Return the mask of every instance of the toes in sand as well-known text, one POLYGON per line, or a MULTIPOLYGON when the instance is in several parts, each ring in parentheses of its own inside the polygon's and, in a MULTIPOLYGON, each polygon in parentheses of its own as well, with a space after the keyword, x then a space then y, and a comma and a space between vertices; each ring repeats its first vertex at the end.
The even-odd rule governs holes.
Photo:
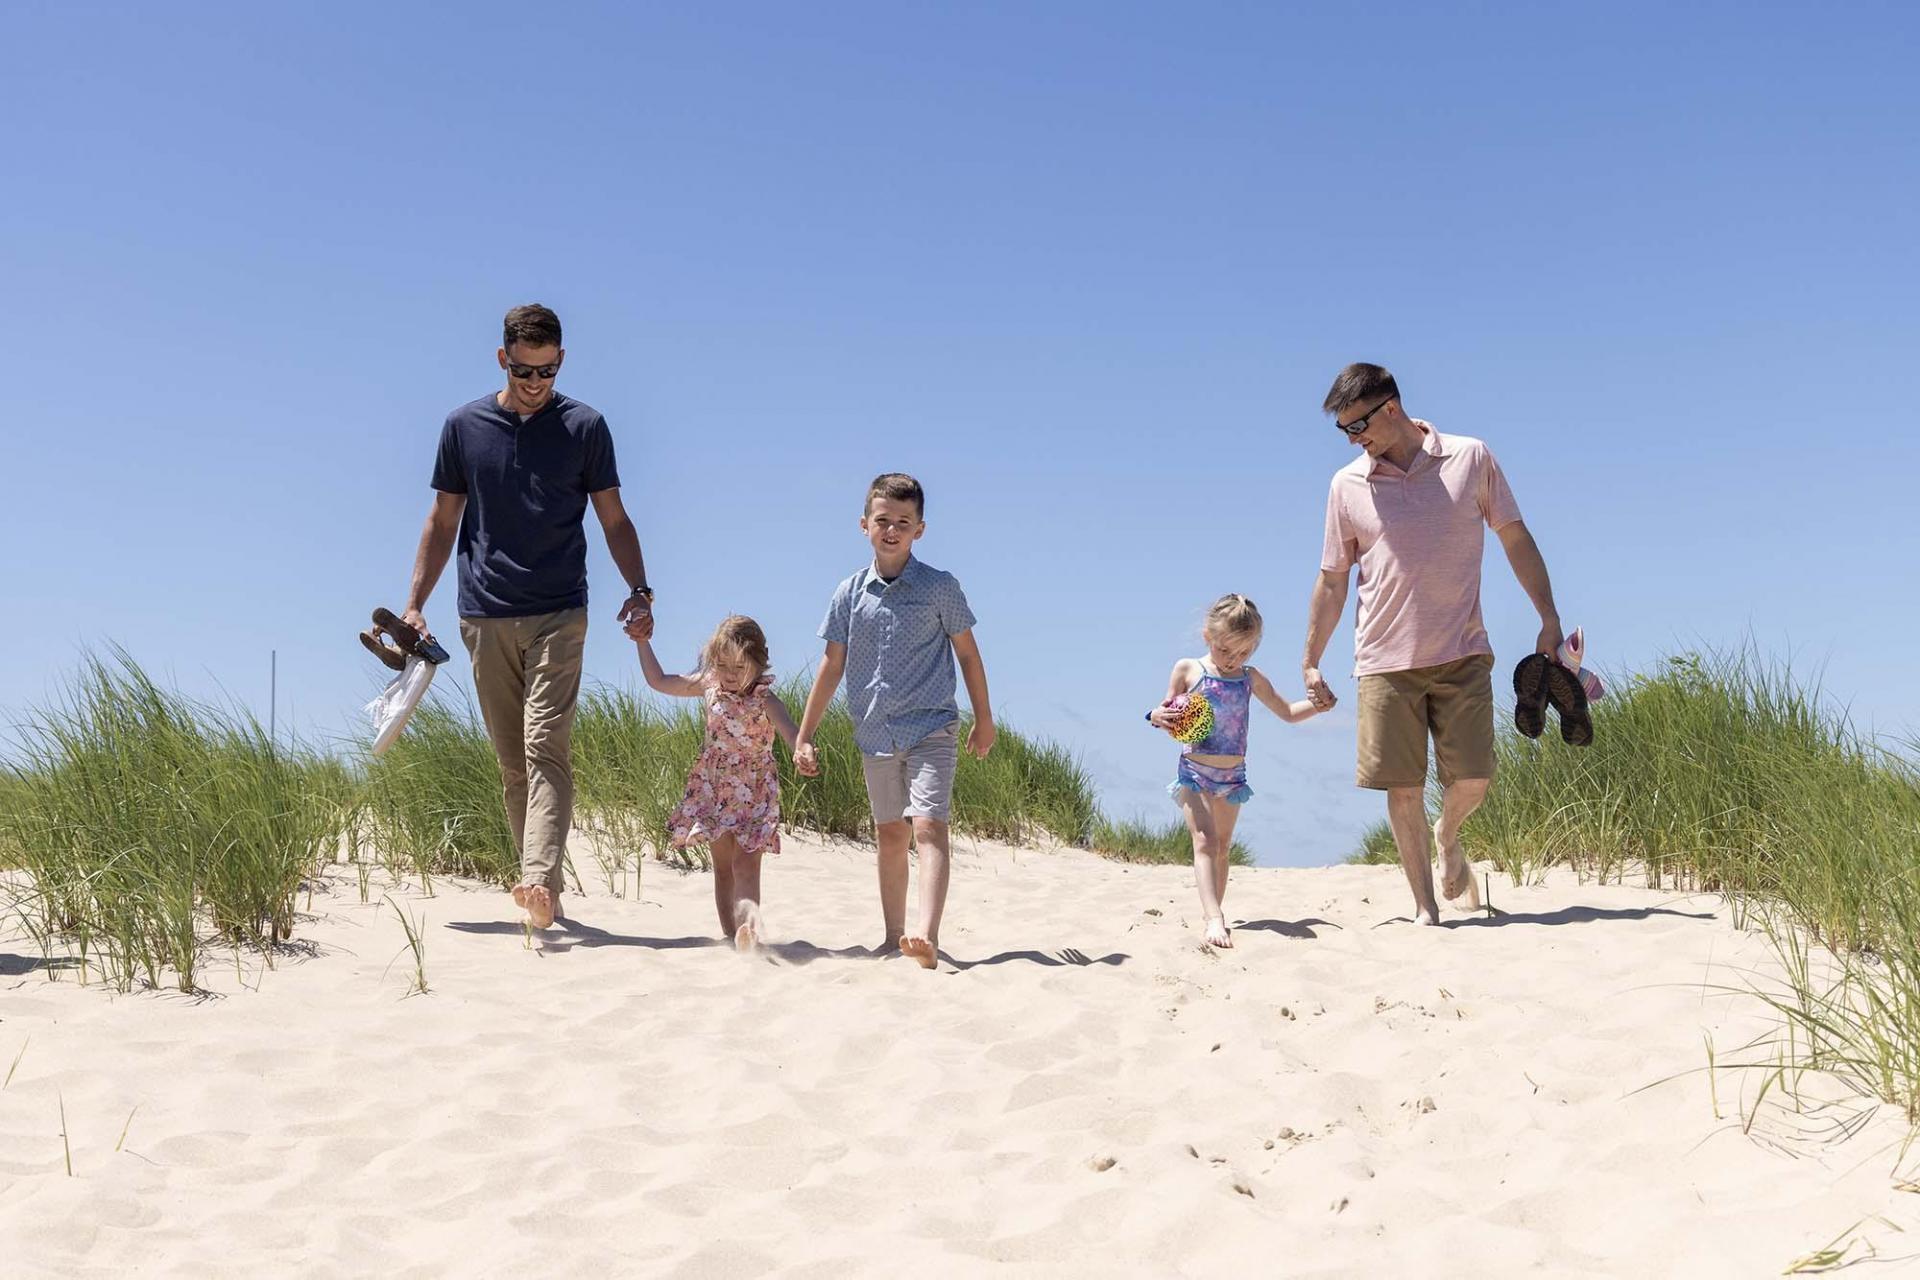
POLYGON ((1230 930, 1222 917, 1209 917, 1206 923, 1205 940, 1208 945, 1220 948, 1231 948, 1233 944, 1230 930))
POLYGON ((913 959, 922 967, 931 970, 937 966, 937 956, 935 944, 927 938, 915 936, 903 936, 899 943, 899 948, 902 953, 913 959))
POLYGON ((761 924, 758 911, 754 904, 743 900, 736 908, 736 917, 738 924, 734 936, 734 943, 736 950, 745 953, 755 953, 760 945, 761 931, 761 924))
MULTIPOLYGON (((555 916, 555 905, 553 897, 547 888, 541 885, 523 886, 525 895, 523 903, 534 927, 544 929, 552 926, 555 916)), ((520 900, 520 893, 516 891, 516 899, 520 900)))

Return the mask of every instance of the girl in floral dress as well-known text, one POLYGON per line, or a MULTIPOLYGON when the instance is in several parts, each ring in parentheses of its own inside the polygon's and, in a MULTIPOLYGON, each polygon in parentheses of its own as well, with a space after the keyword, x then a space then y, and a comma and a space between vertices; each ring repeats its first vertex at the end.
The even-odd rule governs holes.
POLYGON ((753 619, 737 615, 724 619, 701 652, 699 670, 690 675, 664 674, 648 640, 636 642, 647 684, 659 693, 704 699, 707 709, 705 742, 689 778, 684 798, 668 822, 674 847, 705 843, 711 854, 716 905, 723 933, 741 950, 756 949, 760 940, 760 866, 763 853, 779 851, 779 785, 772 743, 777 733, 792 749, 797 729, 781 699, 773 692, 766 638, 753 619))

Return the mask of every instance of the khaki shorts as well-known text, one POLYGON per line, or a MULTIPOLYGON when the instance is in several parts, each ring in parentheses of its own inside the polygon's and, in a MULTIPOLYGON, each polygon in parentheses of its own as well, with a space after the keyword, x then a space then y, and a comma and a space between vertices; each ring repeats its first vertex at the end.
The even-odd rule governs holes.
POLYGON ((1491 683, 1492 655, 1480 654, 1432 667, 1360 676, 1358 684, 1357 782, 1360 787, 1380 790, 1426 786, 1428 733, 1432 733, 1440 783, 1444 786, 1460 779, 1491 779, 1495 774, 1494 709, 1491 683))
POLYGON ((957 723, 932 732, 906 749, 889 756, 861 755, 872 815, 877 826, 909 818, 926 817, 942 821, 949 820, 953 784, 957 768, 958 744, 957 723))

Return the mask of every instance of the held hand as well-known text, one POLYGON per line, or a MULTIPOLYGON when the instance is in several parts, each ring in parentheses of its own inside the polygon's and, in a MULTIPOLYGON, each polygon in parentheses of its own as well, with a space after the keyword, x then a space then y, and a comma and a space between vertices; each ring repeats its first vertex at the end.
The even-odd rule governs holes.
POLYGON ((1337 699, 1317 668, 1306 668, 1303 672, 1308 699, 1319 712, 1331 709, 1336 703, 1337 699))
POLYGON ((654 630, 654 620, 650 602, 642 596, 630 595, 617 613, 617 620, 624 624, 624 631, 628 638, 634 640, 651 640, 654 630))
POLYGON ((1148 717, 1149 723, 1155 727, 1164 730, 1170 730, 1174 724, 1176 713, 1171 707, 1164 703, 1150 711, 1148 717))
POLYGON ((802 741, 796 745, 793 755, 796 770, 803 776, 812 777, 820 774, 817 750, 811 741, 802 741))
POLYGON ((975 721, 968 734, 966 748, 969 753, 980 759, 986 759, 997 737, 997 730, 991 719, 975 721))
POLYGON ((430 639, 434 638, 420 610, 416 609, 409 609, 402 615, 402 621, 416 630, 423 638, 430 639))
POLYGON ((1548 656, 1554 662, 1559 663, 1558 651, 1564 640, 1561 625, 1557 617, 1543 622, 1536 643, 1535 652, 1548 656))

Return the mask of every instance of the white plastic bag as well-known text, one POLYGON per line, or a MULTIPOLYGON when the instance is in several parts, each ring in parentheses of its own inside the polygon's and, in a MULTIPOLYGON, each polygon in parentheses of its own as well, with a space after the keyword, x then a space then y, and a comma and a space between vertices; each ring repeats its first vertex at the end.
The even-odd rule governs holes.
POLYGON ((401 733, 431 682, 435 671, 434 665, 417 656, 407 656, 404 667, 365 708, 372 721, 375 735, 372 750, 376 756, 382 754, 401 733))

